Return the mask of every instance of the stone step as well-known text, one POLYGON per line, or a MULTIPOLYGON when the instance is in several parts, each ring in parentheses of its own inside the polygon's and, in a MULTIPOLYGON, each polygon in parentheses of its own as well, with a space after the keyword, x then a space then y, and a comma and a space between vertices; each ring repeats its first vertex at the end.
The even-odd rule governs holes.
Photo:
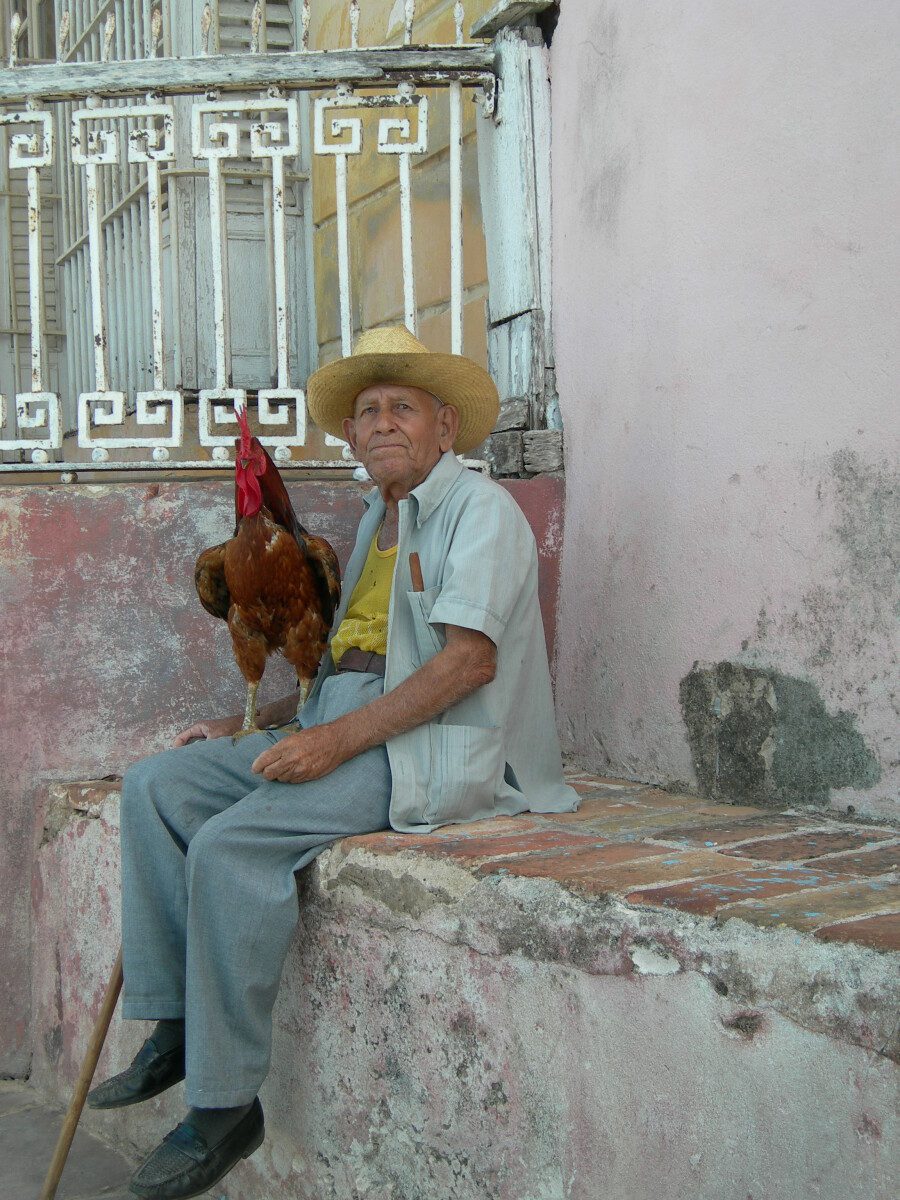
MULTIPOLYGON (((220 1185, 215 1200, 283 1200, 320 1196, 390 1200, 515 1200, 534 1195, 590 1200, 601 1194, 648 1200, 688 1200, 698 1196, 817 1195, 822 1200, 889 1200, 896 1131, 897 831, 885 825, 818 813, 738 808, 581 773, 571 779, 583 798, 579 813, 495 819, 418 836, 387 831, 338 842, 300 876, 301 920, 276 1005, 272 1072, 261 1093, 269 1130, 263 1147, 220 1185), (828 1143, 828 1172, 809 1148, 828 1143)), ((59 1101, 69 1094, 118 944, 118 782, 107 780, 56 786, 34 880, 34 1084, 59 1101)), ((136 1109, 85 1114, 86 1127, 139 1155, 183 1115, 180 1087, 136 1109)), ((101 1077, 128 1063, 147 1027, 115 1018, 100 1066, 101 1077)))
POLYGON ((446 827, 430 835, 373 834, 344 841, 337 852, 347 853, 355 846, 380 854, 413 853, 468 863, 480 877, 502 874, 552 880, 574 891, 610 896, 642 908, 673 908, 726 920, 737 916, 760 928, 798 928, 834 940, 840 922, 849 925, 844 939, 882 951, 900 951, 900 831, 884 823, 845 820, 814 812, 783 812, 705 803, 702 799, 579 774, 571 780, 583 799, 577 814, 535 815, 446 827), (775 901, 796 892, 802 893, 800 899, 775 901))
MULTIPOLYGON (((61 1107, 44 1103, 34 1089, 25 1084, 11 1081, 0 1081, 0 1200, 30 1200, 38 1195, 55 1148, 65 1113, 61 1107)), ((136 1164, 80 1128, 76 1133, 56 1195, 56 1200, 135 1200, 126 1186, 136 1164)))

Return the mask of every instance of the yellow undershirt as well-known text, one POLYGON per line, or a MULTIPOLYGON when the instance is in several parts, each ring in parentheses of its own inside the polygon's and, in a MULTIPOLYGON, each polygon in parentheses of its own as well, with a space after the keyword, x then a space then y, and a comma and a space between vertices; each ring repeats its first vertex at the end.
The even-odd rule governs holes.
POLYGON ((336 666, 347 649, 356 647, 366 652, 386 654, 387 642, 388 610, 397 550, 396 545, 383 552, 377 547, 377 534, 372 542, 360 577, 353 591, 345 616, 331 642, 331 653, 336 666))

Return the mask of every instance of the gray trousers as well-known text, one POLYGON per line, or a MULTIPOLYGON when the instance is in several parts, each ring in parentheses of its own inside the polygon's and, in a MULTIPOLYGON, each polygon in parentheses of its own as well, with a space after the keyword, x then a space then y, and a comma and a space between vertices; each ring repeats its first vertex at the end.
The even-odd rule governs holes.
MULTIPOLYGON (((184 1017, 186 1024, 186 1099, 192 1107, 231 1107, 251 1102, 268 1072, 271 1053, 272 1010, 299 909, 295 873, 337 838, 387 828, 391 781, 386 750, 382 745, 352 759, 321 780, 298 784, 268 782, 249 770, 254 758, 286 733, 267 731, 232 742, 230 738, 198 742, 142 760, 125 773, 121 817, 124 1018, 155 1019, 184 1017)), ((384 680, 371 674, 343 673, 327 680, 316 698, 301 713, 302 726, 327 722, 380 696, 384 680)))

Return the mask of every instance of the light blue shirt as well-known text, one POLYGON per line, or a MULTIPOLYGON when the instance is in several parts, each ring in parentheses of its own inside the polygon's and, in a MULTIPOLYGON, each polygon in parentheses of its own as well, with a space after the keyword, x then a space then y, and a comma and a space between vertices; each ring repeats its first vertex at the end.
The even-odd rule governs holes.
MULTIPOLYGON (((502 487, 480 474, 464 468, 452 452, 445 453, 424 481, 399 503, 398 551, 389 607, 385 692, 392 690, 446 645, 445 624, 479 630, 498 646, 495 678, 426 724, 387 741, 392 778, 390 821, 395 830, 423 832, 447 823, 520 813, 575 811, 579 796, 564 782, 538 594, 537 551, 529 524, 516 503, 502 487), (421 593, 412 589, 409 555, 419 554, 425 588, 421 593)), ((372 542, 385 516, 385 504, 377 488, 365 497, 367 506, 344 578, 342 598, 332 629, 339 627, 372 542)), ((308 704, 335 669, 330 652, 326 652, 308 704)))

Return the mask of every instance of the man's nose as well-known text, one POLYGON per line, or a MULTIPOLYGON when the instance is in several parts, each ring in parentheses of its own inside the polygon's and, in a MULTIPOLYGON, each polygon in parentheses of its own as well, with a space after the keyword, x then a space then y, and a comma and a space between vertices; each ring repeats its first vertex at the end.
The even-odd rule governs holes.
POLYGON ((380 433, 389 432, 395 427, 394 414, 390 407, 379 408, 376 417, 375 426, 375 430, 380 433))

